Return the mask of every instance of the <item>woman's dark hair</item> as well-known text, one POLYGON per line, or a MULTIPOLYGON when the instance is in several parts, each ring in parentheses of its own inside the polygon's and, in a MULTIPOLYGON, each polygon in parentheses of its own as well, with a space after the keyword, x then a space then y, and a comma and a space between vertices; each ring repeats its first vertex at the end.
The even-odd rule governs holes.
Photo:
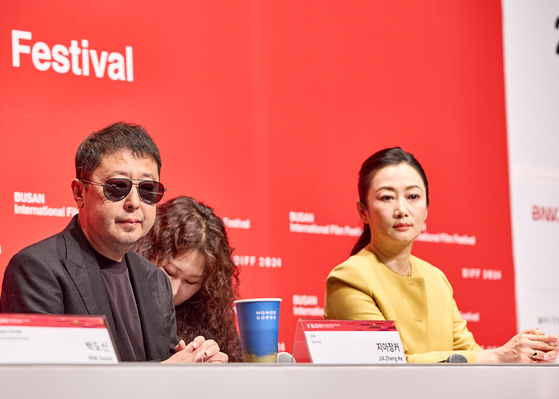
MULTIPOLYGON (((427 207, 429 204, 429 194, 427 178, 423 168, 413 155, 405 151, 399 147, 394 147, 378 151, 370 157, 363 163, 359 172, 358 189, 360 204, 364 207, 368 207, 367 198, 374 174, 383 168, 389 166, 396 166, 402 163, 406 163, 417 171, 424 183, 426 191, 426 195, 427 207)), ((355 255, 370 243, 371 239, 371 235, 369 227, 364 224, 364 230, 359 240, 351 251, 351 255, 355 255)))
POLYGON ((223 221, 213 213, 213 209, 190 197, 180 196, 158 206, 154 226, 146 236, 138 242, 134 250, 159 266, 166 264, 181 254, 196 251, 205 258, 204 280, 198 292, 189 299, 176 307, 177 336, 189 344, 198 334, 217 342, 222 352, 226 353, 231 361, 242 361, 241 348, 235 324, 234 301, 238 296, 239 284, 239 268, 235 266, 231 258, 232 249, 229 245, 223 221))

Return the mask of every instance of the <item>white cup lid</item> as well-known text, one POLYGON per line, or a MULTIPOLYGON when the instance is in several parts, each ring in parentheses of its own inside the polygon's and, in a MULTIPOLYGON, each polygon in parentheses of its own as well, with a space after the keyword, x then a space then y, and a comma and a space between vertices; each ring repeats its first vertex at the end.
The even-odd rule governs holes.
POLYGON ((280 298, 257 298, 253 299, 246 299, 238 300, 234 301, 235 304, 238 303, 259 302, 280 302, 283 300, 280 298))

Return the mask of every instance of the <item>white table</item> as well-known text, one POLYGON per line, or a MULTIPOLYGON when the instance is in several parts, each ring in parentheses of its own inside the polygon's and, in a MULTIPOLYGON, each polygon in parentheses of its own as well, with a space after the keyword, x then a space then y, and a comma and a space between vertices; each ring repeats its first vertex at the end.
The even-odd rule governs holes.
POLYGON ((215 398, 340 398, 345 399, 378 398, 452 398, 531 399, 540 398, 559 399, 559 365, 483 365, 465 364, 356 366, 346 365, 313 365, 309 364, 283 365, 268 364, 262 365, 240 364, 216 365, 164 365, 153 363, 122 363, 117 365, 100 366, 76 365, 0 365, 0 398, 10 399, 23 398, 91 399, 130 398, 138 399, 181 398, 199 399, 208 397, 215 398))

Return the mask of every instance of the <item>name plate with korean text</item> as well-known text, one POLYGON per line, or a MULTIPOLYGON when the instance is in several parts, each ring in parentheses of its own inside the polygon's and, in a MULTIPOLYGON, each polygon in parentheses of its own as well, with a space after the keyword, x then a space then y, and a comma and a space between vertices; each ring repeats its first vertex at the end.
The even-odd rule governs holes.
POLYGON ((104 316, 47 315, 43 314, 0 314, 0 363, 17 364, 113 364, 118 363, 118 357, 109 331, 106 325, 106 320, 104 316))
POLYGON ((318 364, 373 364, 406 363, 404 350, 395 321, 383 321, 327 320, 300 320, 298 322, 294 351, 294 356, 298 362, 310 362, 318 364))

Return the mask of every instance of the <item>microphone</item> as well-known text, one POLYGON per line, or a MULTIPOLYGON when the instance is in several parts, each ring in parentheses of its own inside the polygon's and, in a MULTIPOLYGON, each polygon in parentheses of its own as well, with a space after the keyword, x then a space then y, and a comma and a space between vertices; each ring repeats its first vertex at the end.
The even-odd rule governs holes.
POLYGON ((296 363, 296 361, 294 357, 289 353, 285 352, 278 352, 277 357, 277 363, 296 363))
POLYGON ((468 363, 467 358, 464 356, 460 354, 454 353, 445 360, 444 363, 468 363))

